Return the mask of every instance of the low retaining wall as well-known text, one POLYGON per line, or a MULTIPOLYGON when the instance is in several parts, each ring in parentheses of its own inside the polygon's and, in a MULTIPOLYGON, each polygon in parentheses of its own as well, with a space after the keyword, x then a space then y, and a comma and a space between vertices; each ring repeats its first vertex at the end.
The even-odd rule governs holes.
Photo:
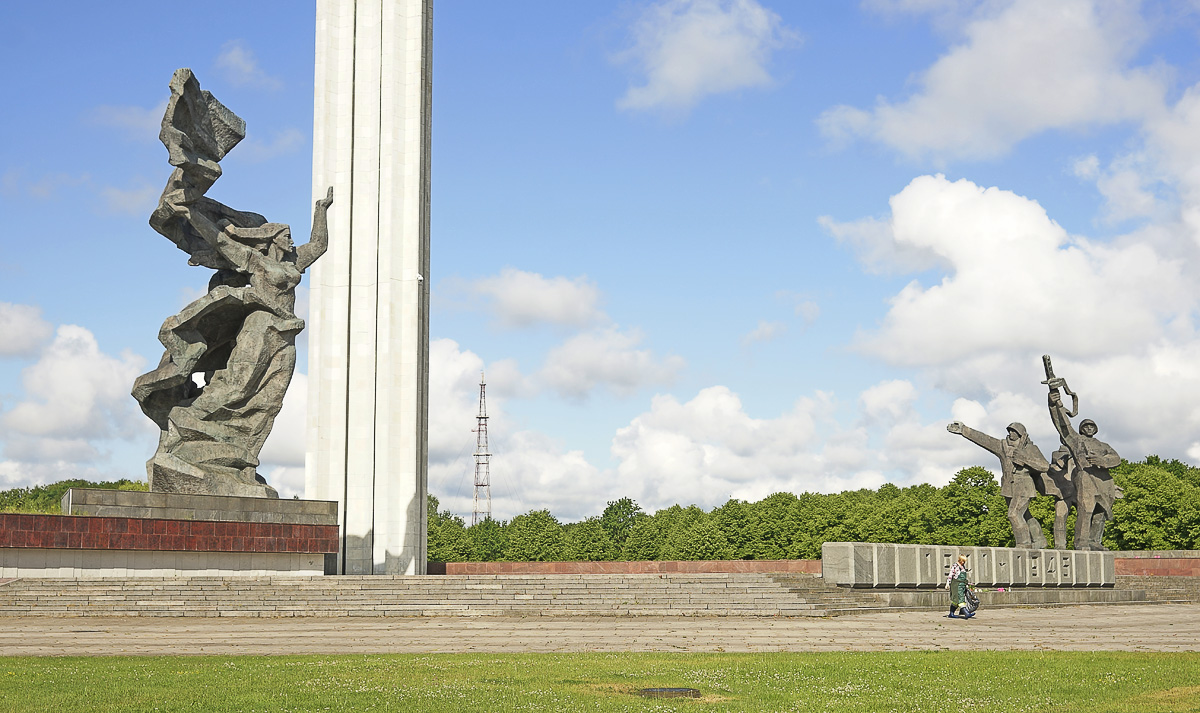
POLYGON ((1131 575, 1177 577, 1200 577, 1200 551, 1136 551, 1114 552, 1116 575, 1131 575))
POLYGON ((827 583, 850 587, 881 588, 933 588, 944 584, 950 569, 960 554, 969 556, 970 579, 981 586, 1056 587, 1113 587, 1116 581, 1113 553, 1069 550, 1035 550, 1015 548, 968 547, 849 542, 826 542, 822 548, 822 575, 827 583))
POLYGON ((431 575, 571 574, 648 574, 671 573, 798 573, 821 574, 821 560, 730 560, 726 561, 636 561, 614 562, 456 562, 450 563, 428 562, 427 573, 431 575))

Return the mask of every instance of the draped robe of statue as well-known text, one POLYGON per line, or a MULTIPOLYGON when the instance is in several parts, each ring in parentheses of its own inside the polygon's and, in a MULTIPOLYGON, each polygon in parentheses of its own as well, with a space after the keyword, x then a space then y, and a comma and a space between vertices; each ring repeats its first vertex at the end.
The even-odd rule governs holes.
POLYGON ((222 173, 218 162, 245 136, 245 123, 201 88, 189 69, 176 71, 160 135, 174 169, 150 221, 152 227, 190 255, 189 264, 215 269, 206 293, 164 322, 158 336, 166 349, 158 367, 136 379, 132 393, 146 415, 162 429, 157 451, 147 465, 151 491, 268 497, 278 496, 257 471, 260 451, 281 408, 296 362, 295 340, 305 323, 294 314, 295 290, 303 273, 327 247, 326 211, 332 202, 332 191, 316 205, 310 243, 294 248, 288 225, 268 222, 262 215, 235 210, 204 195, 222 173))

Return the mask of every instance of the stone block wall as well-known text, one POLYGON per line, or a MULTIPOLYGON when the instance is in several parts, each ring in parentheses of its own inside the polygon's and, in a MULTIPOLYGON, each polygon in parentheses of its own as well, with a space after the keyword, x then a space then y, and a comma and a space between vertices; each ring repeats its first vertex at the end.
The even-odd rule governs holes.
POLYGON ((963 547, 846 542, 840 543, 828 542, 822 548, 822 576, 829 583, 851 587, 894 588, 931 588, 944 584, 951 566, 960 554, 968 555, 971 581, 982 586, 995 587, 1106 587, 1115 585, 1114 553, 1065 550, 1030 550, 1013 548, 963 547))

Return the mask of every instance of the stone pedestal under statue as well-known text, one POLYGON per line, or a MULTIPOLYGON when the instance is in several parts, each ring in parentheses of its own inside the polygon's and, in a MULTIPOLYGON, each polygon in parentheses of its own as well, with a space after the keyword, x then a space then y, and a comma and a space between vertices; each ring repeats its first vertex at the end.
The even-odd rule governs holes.
POLYGON ((0 513, 0 577, 56 577, 61 578, 313 575, 333 574, 339 545, 337 502, 88 489, 70 489, 62 499, 62 515, 0 513))

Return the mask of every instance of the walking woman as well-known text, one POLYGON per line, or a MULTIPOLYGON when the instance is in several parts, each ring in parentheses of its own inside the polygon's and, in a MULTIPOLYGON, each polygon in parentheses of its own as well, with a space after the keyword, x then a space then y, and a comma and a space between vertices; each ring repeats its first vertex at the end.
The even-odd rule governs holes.
POLYGON ((968 559, 967 555, 959 555, 956 563, 952 565, 948 574, 947 585, 951 600, 949 618, 957 618, 968 619, 974 616, 974 612, 969 610, 966 603, 967 582, 968 572, 966 565, 968 559))

